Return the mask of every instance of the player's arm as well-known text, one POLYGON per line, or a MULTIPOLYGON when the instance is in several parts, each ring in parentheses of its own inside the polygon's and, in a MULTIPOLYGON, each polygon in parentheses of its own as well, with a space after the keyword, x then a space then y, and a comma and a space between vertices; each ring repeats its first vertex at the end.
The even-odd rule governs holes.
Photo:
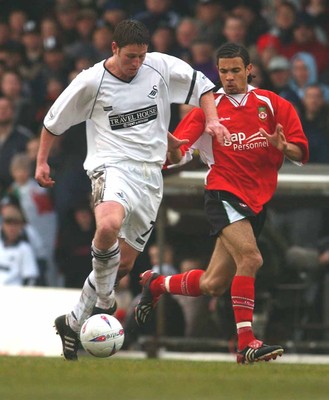
MULTIPOLYGON (((275 128, 275 132, 271 135, 266 137, 271 144, 284 154, 284 156, 295 164, 300 166, 308 162, 309 156, 309 150, 308 141, 303 129, 299 116, 296 110, 290 102, 273 93, 273 102, 276 113, 276 118, 277 124, 275 128)), ((267 132, 260 130, 261 134, 265 135, 267 132)))
POLYGON ((168 141, 168 145, 167 158, 170 164, 178 164, 182 159, 183 155, 181 150, 181 146, 189 143, 189 139, 181 139, 177 138, 174 136, 169 132, 167 133, 168 141))
POLYGON ((206 120, 205 123, 205 127, 204 131, 214 137, 216 137, 216 140, 222 145, 224 145, 225 141, 230 141, 231 135, 227 128, 219 122, 218 113, 215 103, 213 94, 210 90, 209 92, 203 94, 200 99, 200 105, 205 115, 206 120))
POLYGON ((200 138, 204 131, 205 121, 205 117, 204 113, 201 108, 195 107, 181 120, 172 135, 168 131, 168 147, 167 158, 168 164, 176 164, 182 165, 190 161, 191 161, 192 157, 190 153, 190 149, 193 144, 200 138))
POLYGON ((283 150, 284 155, 291 160, 296 161, 301 161, 303 157, 303 152, 301 148, 297 145, 293 143, 288 143, 288 141, 284 149, 283 150))
POLYGON ((93 109, 97 82, 95 78, 95 72, 88 70, 81 72, 60 95, 56 100, 45 117, 40 139, 40 145, 37 157, 37 164, 35 174, 35 178, 41 186, 48 188, 52 187, 55 183, 50 176, 50 168, 48 164, 48 158, 52 147, 57 137, 66 131, 72 126, 87 120, 90 116, 93 109))
POLYGON ((260 132, 271 144, 285 155, 288 159, 295 161, 301 161, 303 157, 303 152, 301 148, 297 145, 293 143, 289 143, 286 138, 281 124, 277 124, 275 130, 273 134, 269 134, 262 128, 260 128, 260 132))
POLYGON ((276 119, 278 122, 273 133, 269 133, 260 127, 260 133, 275 147, 284 154, 284 156, 296 164, 299 165, 305 164, 308 160, 309 156, 309 149, 307 137, 303 131, 302 125, 298 115, 294 107, 286 100, 278 96, 273 99, 277 101, 276 106, 276 119))
POLYGON ((226 127, 219 122, 213 91, 214 84, 199 71, 193 70, 189 64, 175 57, 162 54, 161 57, 166 60, 166 64, 169 72, 169 88, 172 103, 196 105, 195 106, 201 107, 206 117, 205 124, 203 131, 212 136, 223 146, 226 140, 230 140, 230 134, 226 127))
POLYGON ((50 176, 50 167, 48 163, 49 154, 52 147, 57 137, 49 132, 44 126, 41 132, 40 139, 40 143, 36 163, 35 178, 40 186, 44 187, 49 188, 53 186, 55 182, 50 176))

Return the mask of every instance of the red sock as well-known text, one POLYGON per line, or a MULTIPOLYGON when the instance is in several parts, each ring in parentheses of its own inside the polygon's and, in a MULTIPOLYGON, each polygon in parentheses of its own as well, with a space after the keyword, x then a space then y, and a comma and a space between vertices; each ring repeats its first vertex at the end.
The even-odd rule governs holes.
POLYGON ((178 274, 166 277, 164 276, 160 276, 152 281, 150 285, 150 289, 153 295, 157 296, 162 294, 168 292, 172 294, 176 294, 188 296, 192 296, 196 297, 201 295, 202 293, 200 289, 200 279, 205 271, 196 269, 185 272, 182 274, 178 274))
POLYGON ((232 283, 231 290, 231 295, 232 303, 235 319, 237 325, 238 343, 238 350, 241 350, 246 347, 249 343, 255 339, 251 326, 253 318, 254 304, 254 290, 255 278, 247 276, 235 276, 232 283))

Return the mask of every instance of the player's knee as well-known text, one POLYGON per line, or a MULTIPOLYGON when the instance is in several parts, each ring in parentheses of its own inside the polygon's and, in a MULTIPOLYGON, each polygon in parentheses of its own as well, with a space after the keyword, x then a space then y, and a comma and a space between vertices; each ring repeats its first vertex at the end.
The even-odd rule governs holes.
POLYGON ((220 279, 210 279, 206 277, 200 283, 200 285, 202 293, 212 296, 218 297, 219 296, 223 295, 226 290, 228 289, 229 285, 229 283, 220 279))
POLYGON ((260 269, 263 264, 263 259, 261 254, 259 251, 255 251, 251 253, 249 257, 249 262, 252 268, 253 267, 255 269, 255 273, 258 269, 260 269))
POLYGON ((101 237, 110 237, 115 236, 116 238, 118 234, 121 227, 120 223, 114 220, 109 221, 105 219, 104 219, 100 221, 97 221, 97 234, 101 237))
POLYGON ((245 253, 242 261, 240 265, 238 263, 237 270, 238 272, 243 274, 244 275, 255 275, 260 268, 262 267, 263 263, 263 259, 261 253, 258 251, 253 251, 245 253))

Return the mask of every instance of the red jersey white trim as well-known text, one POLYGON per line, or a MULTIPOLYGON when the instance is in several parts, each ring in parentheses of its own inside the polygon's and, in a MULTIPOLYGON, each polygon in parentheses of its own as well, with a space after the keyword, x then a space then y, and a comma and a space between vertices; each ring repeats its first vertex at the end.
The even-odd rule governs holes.
POLYGON ((298 116, 292 104, 270 91, 256 88, 249 86, 245 96, 229 96, 221 89, 215 94, 219 118, 220 122, 227 127, 231 134, 231 141, 222 146, 214 139, 208 135, 203 133, 205 124, 205 116, 200 108, 193 109, 180 123, 173 134, 181 139, 189 139, 189 144, 181 147, 187 161, 194 149, 198 149, 202 160, 210 167, 206 178, 205 187, 210 190, 224 190, 234 194, 240 198, 256 213, 260 212, 265 204, 271 199, 276 189, 278 172, 284 160, 284 155, 269 143, 259 132, 260 127, 264 128, 268 133, 273 133, 278 122, 282 125, 284 133, 288 142, 298 145, 303 151, 303 158, 300 163, 307 163, 309 155, 307 138, 304 133, 298 116))

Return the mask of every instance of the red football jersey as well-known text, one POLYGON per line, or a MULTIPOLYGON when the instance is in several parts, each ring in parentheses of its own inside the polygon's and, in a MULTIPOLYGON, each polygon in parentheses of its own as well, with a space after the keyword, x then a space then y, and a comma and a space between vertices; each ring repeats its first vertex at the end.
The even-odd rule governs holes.
POLYGON ((304 133, 298 116, 292 104, 270 91, 249 87, 248 92, 244 95, 227 96, 221 88, 215 95, 219 118, 220 122, 227 127, 231 135, 231 141, 222 146, 212 137, 204 132, 205 116, 201 108, 194 108, 179 124, 173 134, 181 139, 189 139, 189 144, 181 147, 186 159, 194 149, 199 149, 201 159, 210 167, 206 179, 205 188, 211 190, 224 190, 234 194, 242 200, 256 213, 260 212, 264 204, 272 198, 277 186, 278 171, 283 163, 284 155, 268 142, 259 132, 260 127, 264 128, 269 134, 274 132, 276 126, 279 122, 283 127, 283 131, 288 142, 299 145, 303 152, 303 158, 300 163, 307 163, 309 155, 307 138, 304 133))

